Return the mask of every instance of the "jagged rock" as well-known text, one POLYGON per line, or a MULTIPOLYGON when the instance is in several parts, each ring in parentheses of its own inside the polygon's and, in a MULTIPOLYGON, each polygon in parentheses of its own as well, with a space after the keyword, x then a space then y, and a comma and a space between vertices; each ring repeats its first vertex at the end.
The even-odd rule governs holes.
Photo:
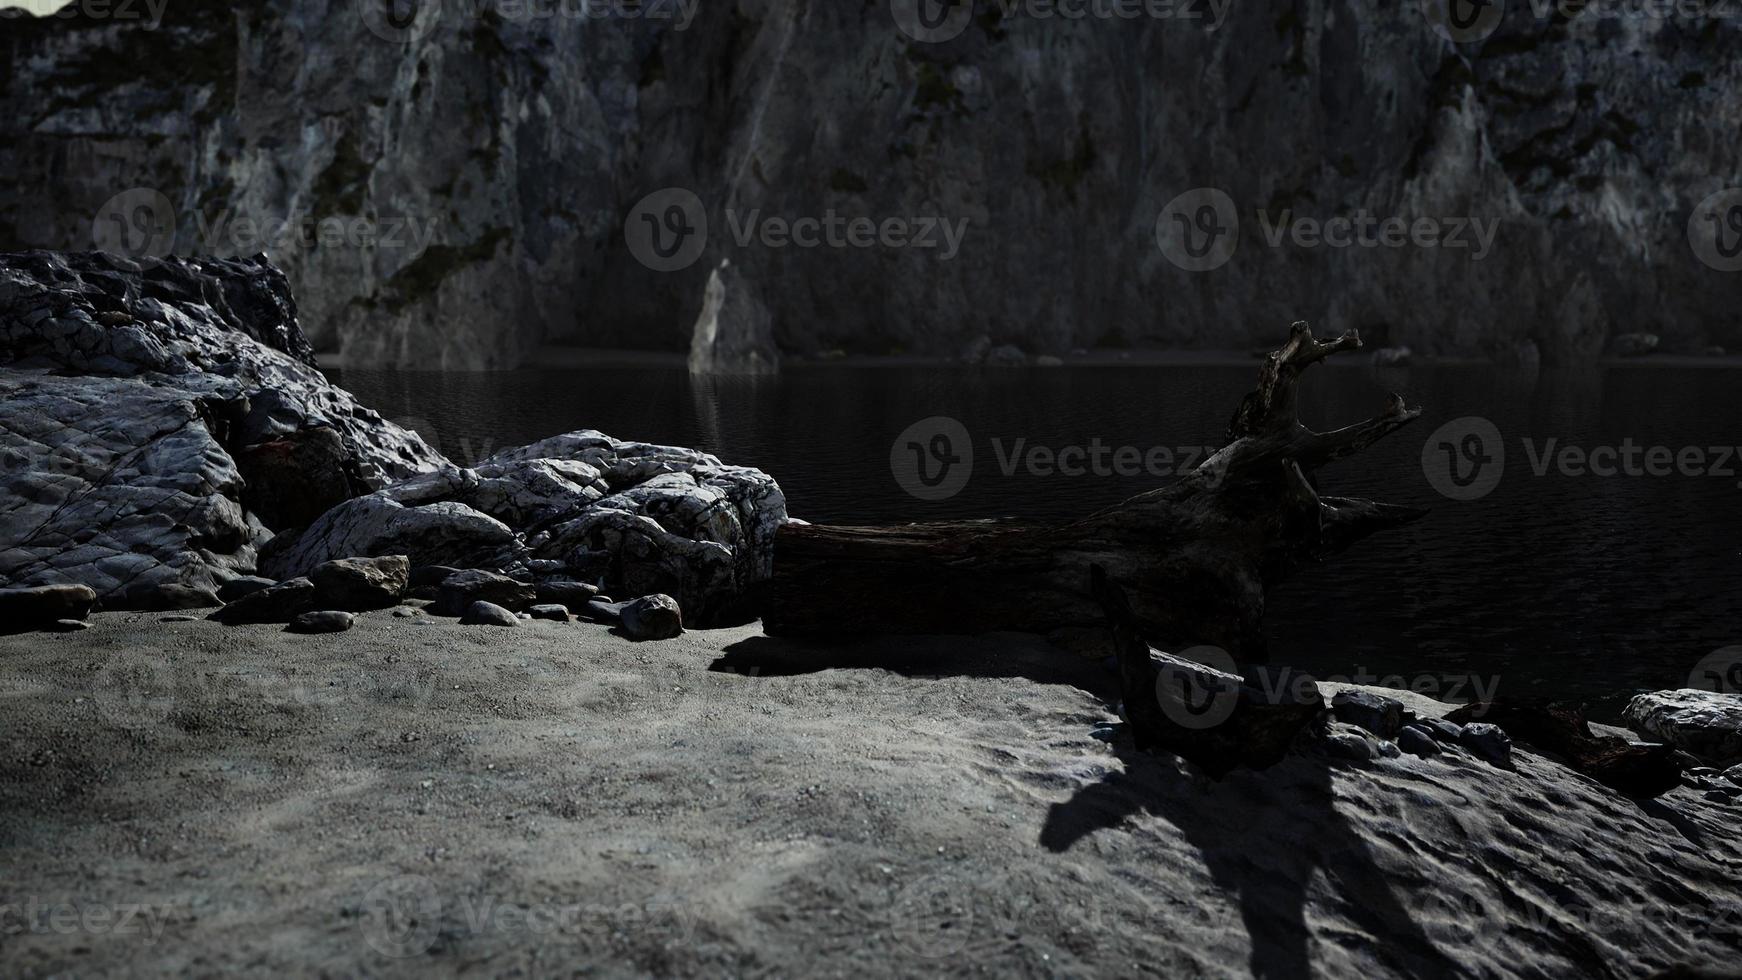
POLYGON ((408 559, 402 555, 390 555, 378 558, 353 558, 330 561, 316 567, 309 576, 316 586, 318 603, 330 609, 357 612, 391 607, 399 603, 408 585, 410 566, 408 559))
POLYGON ((1403 723, 1403 706, 1400 701, 1364 691, 1344 690, 1337 693, 1332 697, 1331 710, 1337 720, 1363 729, 1382 739, 1396 739, 1403 723))
POLYGON ((1649 738, 1666 742, 1716 766, 1726 766, 1742 760, 1742 695, 1692 689, 1682 689, 1638 695, 1629 702, 1622 717, 1629 728, 1649 738))
POLYGON ((269 441, 246 446, 235 453, 235 460, 247 483, 242 494, 242 504, 272 530, 308 525, 334 506, 372 490, 359 474, 356 461, 337 429, 321 426, 297 430, 269 441))
POLYGON ((316 371, 283 276, 263 258, 244 260, 165 259, 136 262, 100 253, 0 253, 0 475, 9 491, 0 497, 0 581, 21 584, 79 582, 93 587, 105 608, 163 608, 168 585, 214 594, 221 583, 254 568, 257 547, 268 538, 267 529, 244 503, 248 484, 236 460, 252 430, 267 424, 249 406, 254 398, 275 405, 274 423, 295 432, 318 427, 338 434, 355 477, 374 487, 436 466, 441 459, 419 439, 360 406, 316 371))
POLYGON ((207 619, 229 625, 287 623, 302 613, 310 610, 316 599, 316 590, 313 582, 307 578, 294 578, 251 594, 212 613, 207 619))
POLYGON ((216 594, 222 603, 233 603, 246 596, 277 584, 277 580, 260 576, 239 576, 221 584, 216 594))
POLYGON ((335 610, 324 610, 303 613, 293 618, 287 627, 288 632, 303 634, 321 634, 343 632, 352 628, 355 620, 350 612, 335 610))
POLYGON ((624 633, 634 640, 641 641, 671 639, 683 634, 683 621, 681 608, 672 597, 664 595, 649 595, 622 604, 620 611, 620 621, 624 633))
POLYGON ((518 627, 519 619, 511 610, 487 601, 474 601, 461 614, 459 621, 461 625, 482 625, 500 627, 518 627))
POLYGON ((429 610, 433 614, 445 616, 460 616, 475 603, 481 601, 504 607, 511 612, 523 609, 535 602, 535 593, 532 587, 502 575, 480 570, 467 570, 448 576, 438 587, 438 597, 429 610))
POLYGON ((524 558, 527 549, 512 528, 457 501, 442 501, 409 507, 392 498, 388 491, 349 500, 327 512, 304 531, 275 538, 260 554, 259 567, 264 574, 282 577, 305 575, 327 561, 355 555, 404 554, 415 565, 447 565, 469 568, 505 568, 524 558))
POLYGON ((1494 724, 1472 723, 1462 727, 1457 744, 1478 757, 1494 765, 1503 767, 1510 765, 1511 741, 1506 732, 1494 724))
POLYGON ((778 373, 781 355, 775 342, 773 320, 756 289, 728 259, 723 259, 708 278, 701 311, 693 327, 688 360, 689 372, 694 375, 768 375, 778 373))
POLYGON ((96 593, 88 587, 80 585, 54 585, 19 589, 0 589, 0 631, 16 629, 21 630, 34 628, 63 619, 84 619, 98 599, 96 593))
POLYGON ((1660 345, 1660 339, 1656 334, 1642 333, 1630 333, 1617 336, 1612 343, 1611 349, 1614 354, 1621 357, 1638 357, 1647 355, 1656 351, 1660 345))

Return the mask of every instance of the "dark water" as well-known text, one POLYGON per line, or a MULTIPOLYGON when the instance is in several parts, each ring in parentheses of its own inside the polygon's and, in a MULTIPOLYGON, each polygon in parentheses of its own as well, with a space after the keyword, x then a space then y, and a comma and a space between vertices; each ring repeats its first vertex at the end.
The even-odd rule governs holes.
MULTIPOLYGON (((1377 537, 1272 594, 1267 617, 1274 660, 1325 673, 1396 675, 1454 700, 1472 695, 1471 679, 1514 694, 1566 692, 1592 700, 1595 713, 1612 718, 1619 698, 1636 689, 1684 685, 1701 658, 1742 640, 1742 463, 1731 458, 1728 476, 1535 475, 1522 439, 1581 446, 1725 447, 1742 443, 1736 398, 1740 373, 1729 369, 1632 367, 1565 373, 1447 367, 1394 370, 1332 366, 1318 369, 1303 389, 1302 419, 1318 429, 1347 424, 1378 412, 1389 389, 1426 408, 1423 419, 1364 454, 1319 472, 1321 491, 1433 508, 1417 525, 1377 537), (1458 502, 1437 494, 1424 473, 1422 450, 1439 425, 1472 414, 1490 419, 1503 436, 1507 459, 1500 485, 1480 501, 1458 502)), ((1142 450, 1217 445, 1232 409, 1253 383, 1256 367, 1077 367, 977 372, 954 367, 825 367, 794 368, 778 379, 693 381, 680 368, 533 369, 487 375, 345 371, 340 381, 386 415, 409 422, 463 462, 569 429, 592 427, 618 437, 698 447, 775 474, 788 494, 791 513, 814 522, 879 523, 1000 515, 1068 519, 1162 483, 1149 475, 1004 475, 994 445, 1130 445, 1142 450), (890 445, 912 423, 939 414, 960 420, 972 435, 976 464, 968 486, 950 500, 924 503, 903 491, 891 473, 890 445)))

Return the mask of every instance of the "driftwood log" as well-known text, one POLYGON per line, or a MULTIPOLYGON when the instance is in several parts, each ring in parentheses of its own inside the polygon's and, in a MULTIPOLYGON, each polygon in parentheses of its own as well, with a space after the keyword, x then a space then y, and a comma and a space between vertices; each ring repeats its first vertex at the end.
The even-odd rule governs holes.
POLYGON ((1166 647, 1199 644, 1217 645, 1244 662, 1264 661, 1264 589, 1378 531, 1416 520, 1425 510, 1320 494, 1310 476, 1316 469, 1361 450, 1420 416, 1395 394, 1373 419, 1328 432, 1313 431, 1298 421, 1296 395, 1303 371, 1332 355, 1362 347, 1354 330, 1332 339, 1314 339, 1306 323, 1295 323, 1286 344, 1266 357, 1256 390, 1247 395, 1231 420, 1228 444, 1176 481, 1068 524, 978 521, 879 527, 788 525, 779 532, 763 607, 764 628, 770 635, 973 634, 1004 630, 1043 633, 1104 629, 1105 613, 1089 587, 1092 564, 1131 590, 1131 606, 1149 643, 1166 647))

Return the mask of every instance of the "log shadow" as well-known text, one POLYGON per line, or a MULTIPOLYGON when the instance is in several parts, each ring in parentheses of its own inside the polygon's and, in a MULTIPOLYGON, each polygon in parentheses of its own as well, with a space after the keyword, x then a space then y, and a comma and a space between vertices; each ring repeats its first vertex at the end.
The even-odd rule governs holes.
POLYGON ((757 676, 795 676, 831 670, 885 670, 910 678, 944 677, 1025 678, 1037 683, 1075 686, 1110 704, 1118 701, 1118 678, 1104 660, 1063 654, 1043 638, 1030 634, 988 634, 976 637, 946 636, 884 636, 833 640, 756 636, 731 644, 708 666, 711 671, 757 676))
MULTIPOLYGON (((1114 828, 1141 811, 1166 819, 1197 849, 1215 885, 1235 895, 1251 946, 1249 967, 1254 977, 1290 980, 1314 976, 1306 917, 1309 890, 1315 872, 1322 871, 1359 927, 1380 941, 1372 950, 1394 976, 1449 977, 1463 973, 1416 923, 1389 876, 1379 868, 1365 839, 1334 806, 1330 760, 1296 755, 1263 772, 1239 771, 1218 782, 1182 770, 1171 757, 1149 755, 1127 744, 1114 745, 1126 768, 1082 789, 1069 801, 1053 805, 1039 836, 1041 845, 1060 854, 1097 831, 1114 828)), ((1434 888, 1424 877, 1418 884, 1424 891, 1434 888)))

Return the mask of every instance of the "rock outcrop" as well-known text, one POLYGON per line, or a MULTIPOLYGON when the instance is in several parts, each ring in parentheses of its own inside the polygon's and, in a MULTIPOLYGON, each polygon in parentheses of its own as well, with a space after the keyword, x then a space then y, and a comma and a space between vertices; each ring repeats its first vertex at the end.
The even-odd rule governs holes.
MULTIPOLYGON (((101 253, 38 253, 0 254, 0 513, 0 587, 76 583, 90 586, 104 608, 181 608, 216 605, 227 584, 259 571, 279 582, 313 576, 331 610, 389 604, 409 585, 409 568, 435 565, 505 571, 531 582, 548 579, 564 595, 604 585, 637 596, 663 591, 678 598, 689 621, 704 624, 745 617, 754 585, 768 575, 774 533, 786 519, 784 496, 771 477, 691 450, 615 440, 596 432, 571 433, 497 455, 469 470, 456 467, 416 436, 363 407, 315 369, 285 277, 265 260, 129 260, 101 253), (330 566, 329 561, 397 556, 406 561, 330 566)), ((245 599, 268 612, 236 611, 251 621, 284 622, 315 597, 257 592, 245 599)))
POLYGON ((694 327, 688 359, 688 368, 691 374, 765 375, 779 372, 780 353, 774 338, 772 317, 751 283, 727 260, 723 260, 708 279, 702 308, 694 327))
POLYGON ((946 36, 904 30, 896 16, 911 0, 854 4, 791 0, 638 6, 665 12, 584 16, 638 5, 417 3, 409 23, 384 21, 385 4, 329 0, 243 6, 188 0, 163 7, 163 22, 87 16, 6 22, 0 77, 0 164, 14 193, 0 193, 0 247, 89 248, 94 234, 138 250, 269 252, 287 271, 314 327, 313 342, 356 363, 478 368, 511 363, 544 339, 683 351, 713 270, 724 257, 762 287, 783 350, 952 353, 980 334, 1039 354, 1110 342, 1244 348, 1263 342, 1261 325, 1305 316, 1357 326, 1369 339, 1426 354, 1539 352, 1544 364, 1596 358, 1616 334, 1649 330, 1671 351, 1742 345, 1726 272, 1699 259, 1689 232, 1710 232, 1700 206, 1742 173, 1741 25, 1706 5, 1508 3, 1488 36, 1451 41, 1417 3, 1131 4, 1138 17, 1063 17, 1052 4, 980 4, 946 36), (1200 187, 1223 191, 1238 221, 1236 249, 1222 267, 1196 273, 1171 262, 1158 242, 1200 187), (701 207, 670 229, 706 232, 688 265, 660 272, 635 257, 623 229, 653 215, 637 205, 669 187, 691 192, 701 207), (1378 224, 1392 218, 1412 229, 1402 247, 1378 224), (1413 245, 1415 221, 1433 222, 1432 247, 1413 245), (1348 237, 1311 231, 1339 218, 1355 223, 1348 237), (898 247, 882 235, 886 220, 907 223, 898 247))
POLYGON ((1630 700, 1624 712, 1624 720, 1631 729, 1649 739, 1670 744, 1720 768, 1742 762, 1742 694, 1707 691, 1689 688, 1638 695, 1630 700))

